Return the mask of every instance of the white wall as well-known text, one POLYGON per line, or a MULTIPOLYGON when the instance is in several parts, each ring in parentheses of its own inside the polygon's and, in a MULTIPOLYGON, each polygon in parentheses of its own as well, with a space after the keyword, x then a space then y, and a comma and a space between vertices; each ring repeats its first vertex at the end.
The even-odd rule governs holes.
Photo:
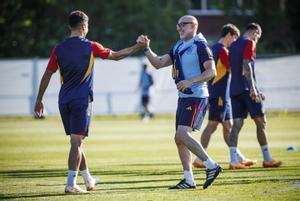
MULTIPOLYGON (((93 114, 119 114, 130 113, 139 111, 140 103, 140 96, 137 89, 141 67, 144 58, 133 57, 118 61, 109 61, 96 59, 94 69, 94 88, 95 100, 93 106, 93 114)), ((39 83, 48 61, 48 59, 24 59, 22 60, 0 60, 0 99, 0 115, 28 115, 32 114, 34 100, 37 92, 39 83)), ((260 87, 267 97, 265 104, 267 110, 281 110, 300 111, 300 86, 298 79, 300 72, 300 56, 291 56, 278 58, 258 59, 256 63, 256 73, 258 82, 260 87)), ((154 86, 151 90, 152 97, 151 102, 151 107, 154 112, 176 112, 177 94, 175 86, 171 77, 171 68, 165 68, 157 71, 153 68, 149 68, 154 78, 154 86)), ((46 110, 49 115, 53 115, 58 114, 57 99, 60 84, 58 71, 53 77, 46 92, 44 100, 46 110)))

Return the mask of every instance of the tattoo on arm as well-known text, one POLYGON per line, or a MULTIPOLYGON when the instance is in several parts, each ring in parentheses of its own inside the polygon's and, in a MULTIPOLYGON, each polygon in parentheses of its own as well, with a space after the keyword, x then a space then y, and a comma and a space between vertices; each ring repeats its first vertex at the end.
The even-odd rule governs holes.
POLYGON ((247 80, 249 85, 251 88, 252 90, 254 87, 254 80, 252 68, 249 60, 244 60, 243 63, 243 69, 245 73, 245 76, 247 80))

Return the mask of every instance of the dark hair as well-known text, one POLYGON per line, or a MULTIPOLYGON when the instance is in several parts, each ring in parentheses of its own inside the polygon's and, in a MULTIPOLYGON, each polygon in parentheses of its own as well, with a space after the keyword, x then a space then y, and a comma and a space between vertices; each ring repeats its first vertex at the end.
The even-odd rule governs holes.
POLYGON ((260 25, 256 23, 252 22, 253 23, 249 23, 246 27, 246 31, 248 31, 257 30, 259 33, 260 36, 262 33, 262 31, 260 25))
POLYGON ((225 37, 229 32, 232 36, 235 35, 240 36, 240 32, 239 30, 235 25, 231 24, 227 24, 223 26, 221 32, 221 37, 225 37))
POLYGON ((76 11, 72 11, 69 16, 69 25, 71 28, 75 28, 79 26, 80 24, 88 22, 89 18, 88 17, 84 12, 77 10, 76 11))

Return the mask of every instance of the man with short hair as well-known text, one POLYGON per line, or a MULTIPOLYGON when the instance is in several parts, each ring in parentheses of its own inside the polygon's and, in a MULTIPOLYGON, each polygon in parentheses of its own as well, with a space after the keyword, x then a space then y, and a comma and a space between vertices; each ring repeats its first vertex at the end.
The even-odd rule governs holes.
MULTIPOLYGON (((229 148, 229 135, 232 128, 232 113, 230 96, 229 92, 230 76, 230 67, 228 55, 228 48, 240 35, 240 31, 235 25, 231 24, 227 24, 222 27, 219 42, 212 46, 212 50, 214 58, 216 64, 217 76, 216 76, 208 82, 209 98, 209 119, 208 123, 201 136, 200 140, 203 147, 207 149, 211 136, 217 128, 218 124, 221 123, 223 127, 223 137, 229 148)), ((246 166, 250 166, 255 164, 257 162, 247 159, 237 148, 237 153, 239 161, 246 166)), ((196 157, 195 161, 193 163, 194 167, 199 168, 204 168, 205 166, 200 158, 196 157)))
POLYGON ((157 69, 163 68, 173 64, 172 75, 177 87, 179 96, 176 117, 176 126, 175 141, 177 146, 178 152, 184 171, 184 179, 180 181, 177 185, 170 187, 170 189, 185 189, 196 188, 196 184, 193 177, 192 168, 191 152, 203 160, 207 168, 206 173, 206 180, 203 185, 204 190, 212 183, 222 170, 220 166, 210 158, 199 142, 191 136, 191 132, 200 128, 205 115, 208 98, 208 92, 206 82, 216 75, 216 71, 213 57, 205 39, 201 33, 196 35, 198 27, 198 22, 196 18, 190 15, 185 15, 180 18, 177 25, 177 30, 180 36, 180 40, 172 47, 169 53, 162 56, 157 56, 150 48, 150 41, 147 36, 139 37, 138 42, 146 43, 146 47, 144 50, 146 56, 152 65, 157 69))
POLYGON ((104 48, 100 43, 89 40, 85 38, 88 32, 88 17, 84 12, 76 10, 70 13, 69 18, 69 24, 71 32, 70 36, 62 42, 57 45, 52 51, 50 59, 46 70, 41 81, 35 105, 35 113, 39 116, 43 116, 44 106, 42 100, 46 89, 52 76, 58 69, 60 73, 61 81, 61 88, 59 94, 59 108, 66 135, 70 135, 70 139, 71 146, 68 161, 68 175, 67 184, 64 192, 68 194, 87 192, 76 184, 77 173, 79 169, 84 179, 87 191, 93 190, 99 181, 91 176, 88 169, 86 157, 83 150, 83 139, 88 136, 89 125, 91 114, 91 103, 93 100, 93 73, 94 57, 98 57, 105 59, 118 60, 124 58, 140 49, 143 45, 139 44, 135 44, 134 46, 115 52, 108 48, 104 48))
POLYGON ((230 134, 230 156, 231 160, 229 165, 229 169, 240 169, 247 168, 239 162, 237 155, 237 151, 238 135, 243 125, 245 119, 249 112, 256 125, 257 138, 260 145, 263 156, 263 167, 277 167, 281 166, 281 161, 273 159, 270 153, 267 141, 266 132, 266 118, 264 112, 262 101, 262 97, 258 90, 257 84, 255 76, 254 62, 256 51, 256 45, 262 33, 261 27, 256 23, 251 23, 247 25, 244 35, 233 42, 229 49, 229 57, 232 75, 230 87, 230 92, 233 115, 233 127, 230 134))

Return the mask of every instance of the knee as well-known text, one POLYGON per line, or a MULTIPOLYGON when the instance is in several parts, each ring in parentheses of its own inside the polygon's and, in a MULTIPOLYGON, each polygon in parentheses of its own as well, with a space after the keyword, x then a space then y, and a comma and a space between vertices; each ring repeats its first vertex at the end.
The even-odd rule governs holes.
POLYGON ((263 119, 258 119, 260 120, 256 121, 256 125, 258 130, 264 130, 266 127, 266 121, 263 119))
POLYGON ((233 123, 232 129, 236 129, 240 130, 242 128, 244 121, 241 119, 235 119, 233 123))
POLYGON ((231 122, 229 123, 227 123, 223 124, 223 129, 224 133, 230 133, 231 130, 233 126, 233 123, 231 122))
POLYGON ((70 142, 71 146, 76 147, 77 147, 81 148, 82 146, 82 140, 81 136, 74 136, 76 137, 72 136, 71 137, 70 142))
POLYGON ((184 132, 180 131, 176 131, 174 139, 176 144, 181 144, 184 142, 185 136, 188 135, 184 132))

